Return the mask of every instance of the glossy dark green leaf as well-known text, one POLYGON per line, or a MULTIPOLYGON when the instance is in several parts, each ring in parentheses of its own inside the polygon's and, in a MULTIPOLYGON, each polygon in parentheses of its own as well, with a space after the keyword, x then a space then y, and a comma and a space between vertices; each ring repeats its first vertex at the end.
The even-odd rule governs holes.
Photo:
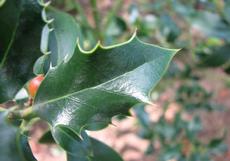
POLYGON ((110 117, 116 114, 127 112, 129 107, 136 103, 141 102, 150 103, 149 96, 151 91, 161 78, 176 50, 169 50, 142 43, 135 36, 128 42, 118 46, 107 48, 103 48, 99 46, 91 53, 84 53, 76 47, 75 53, 71 59, 67 62, 64 62, 50 71, 40 87, 35 100, 35 110, 40 116, 54 125, 62 124, 71 126, 75 129, 79 129, 92 123, 99 122, 110 121, 110 117))
MULTIPOLYGON (((81 132, 81 137, 68 128, 60 125, 61 126, 59 126, 55 128, 54 137, 59 144, 65 149, 67 150, 67 155, 68 161, 108 161, 106 160, 115 161, 123 161, 121 157, 112 149, 108 146, 101 142, 91 137, 88 137, 86 133, 85 132, 81 132)), ((53 143, 53 137, 51 131, 47 131, 40 140, 40 142, 49 143, 53 143)))
POLYGON ((80 26, 77 23, 73 17, 66 13, 58 10, 51 7, 47 7, 43 12, 43 17, 47 22, 42 31, 41 47, 41 51, 45 54, 37 60, 34 66, 34 73, 37 74, 43 74, 47 73, 50 67, 59 64, 65 60, 69 59, 73 54, 75 49, 76 43, 82 39, 80 26))
MULTIPOLYGON (((59 64, 65 60, 63 59, 67 60, 73 55, 77 41, 82 38, 81 37, 81 32, 80 27, 77 23, 75 19, 71 16, 64 12, 59 11, 53 8, 49 7, 47 10, 47 17, 49 20, 53 20, 49 26, 49 33, 46 33, 44 30, 47 30, 46 25, 43 30, 45 33, 44 34, 44 41, 48 40, 47 45, 47 50, 51 52, 51 58, 52 66, 57 66, 55 65, 59 64), (46 39, 45 37, 49 36, 46 39)), ((44 52, 45 52, 46 48, 45 47, 41 47, 44 52)))
MULTIPOLYGON (((10 40, 12 42, 11 46, 8 46, 7 43, 4 43, 3 49, 7 48, 5 45, 9 47, 9 51, 5 55, 5 59, 1 62, 0 71, 0 103, 8 100, 13 98, 16 93, 33 75, 33 65, 37 58, 41 55, 40 48, 40 37, 42 29, 44 24, 41 18, 41 7, 36 0, 23 1, 21 0, 8 0, 3 7, 6 7, 12 3, 20 9, 12 9, 12 7, 8 8, 9 16, 12 15, 13 10, 16 10, 15 14, 20 13, 20 16, 17 21, 17 27, 15 30, 15 35, 14 33, 10 40)), ((2 29, 2 24, 1 22, 0 32, 3 32, 7 34, 1 35, 0 39, 4 39, 6 40, 5 36, 12 35, 13 30, 6 30, 2 29)), ((6 21, 12 23, 8 16, 0 16, 0 22, 6 21)), ((0 8, 0 12, 3 10, 0 8)), ((1 53, 2 56, 2 50, 1 53)))
POLYGON ((0 160, 3 161, 36 161, 36 160, 33 156, 28 143, 27 138, 27 137, 21 134, 19 129, 8 123, 7 124, 6 118, 7 112, 5 111, 1 111, 0 109, 0 136, 1 140, 0 145, 0 160))
POLYGON ((152 90, 160 80, 177 50, 171 50, 144 43, 133 36, 132 39, 125 43, 111 47, 103 48, 105 47, 98 46, 91 52, 84 52, 77 47, 76 48, 74 54, 69 61, 65 61, 56 67, 50 70, 41 85, 35 98, 34 109, 38 116, 47 121, 52 125, 54 134, 55 135, 55 129, 61 125, 65 126, 79 134, 82 129, 95 130, 101 129, 107 126, 110 122, 112 117, 119 114, 127 114, 130 107, 140 102, 151 103, 150 98, 150 94, 152 90))
POLYGON ((90 139, 87 134, 83 131, 81 133, 81 137, 72 130, 67 127, 62 125, 58 125, 57 127, 52 129, 52 133, 55 140, 59 145, 67 151, 67 156, 68 160, 87 161, 91 161, 90 157, 91 158, 93 153, 92 149, 92 145, 90 139))
MULTIPOLYGON (((61 138, 67 142, 64 144, 67 144, 68 137, 71 141, 68 143, 74 148, 71 148, 73 152, 67 154, 68 161, 74 161, 78 160, 81 161, 85 160, 100 161, 108 161, 106 160, 115 161, 122 161, 121 157, 112 149, 103 143, 93 138, 90 138, 90 147, 88 147, 88 149, 90 152, 88 158, 85 156, 87 156, 86 154, 82 155, 78 153, 79 151, 79 146, 78 141, 76 145, 74 140, 71 139, 77 137, 72 135, 76 135, 69 131, 70 130, 62 130, 65 131, 65 134, 69 133, 72 133, 67 136, 66 135, 61 138)), ((39 140, 40 143, 55 143, 51 131, 47 131, 39 140)), ((78 136, 77 139, 78 140, 79 140, 78 136)))
POLYGON ((91 137, 87 136, 87 135, 83 130, 81 133, 81 137, 73 131, 69 129, 69 128, 65 126, 59 125, 56 129, 55 127, 54 137, 59 144, 65 149, 67 149, 67 155, 68 161, 109 161, 107 160, 114 161, 123 161, 119 155, 112 149, 103 143, 91 137))
POLYGON ((82 158, 86 158, 90 157, 92 153, 91 142, 87 134, 83 131, 79 132, 81 133, 80 135, 76 133, 72 130, 66 126, 62 125, 59 125, 52 129, 52 134, 56 142, 69 153, 74 156, 82 158))

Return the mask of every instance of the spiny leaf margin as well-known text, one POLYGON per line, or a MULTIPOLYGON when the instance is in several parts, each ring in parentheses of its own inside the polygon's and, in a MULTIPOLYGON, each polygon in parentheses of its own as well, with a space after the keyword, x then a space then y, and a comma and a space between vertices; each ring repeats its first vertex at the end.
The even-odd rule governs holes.
MULTIPOLYGON (((50 123, 52 127, 53 134, 55 137, 55 129, 61 125, 70 129, 80 137, 82 131, 86 129, 91 130, 98 130, 104 128, 109 124, 112 117, 118 114, 127 114, 130 107, 140 102, 151 103, 150 99, 150 94, 153 89, 160 80, 167 68, 172 58, 178 50, 166 49, 153 45, 142 42, 137 38, 135 33, 129 41, 116 45, 105 47, 98 43, 94 49, 90 51, 84 51, 77 42, 76 46, 75 53, 70 59, 63 60, 63 62, 55 67, 50 69, 40 87, 36 96, 33 108, 35 113, 40 117, 50 123), (83 86, 82 89, 78 89, 69 83, 64 80, 63 74, 76 74, 73 76, 76 80, 77 72, 77 68, 73 71, 69 70, 65 71, 64 67, 76 63, 76 67, 79 67, 77 63, 81 62, 81 56, 88 59, 96 57, 102 58, 109 55, 102 55, 111 53, 102 53, 105 52, 112 52, 114 49, 117 53, 113 55, 126 59, 125 55, 116 55, 125 53, 118 53, 121 51, 131 54, 137 54, 134 56, 144 57, 140 51, 144 52, 145 51, 150 52, 155 51, 152 56, 151 61, 143 60, 135 60, 137 64, 136 64, 130 69, 123 69, 122 73, 116 75, 105 79, 105 83, 103 78, 99 77, 95 77, 97 82, 99 78, 103 80, 97 84, 91 84, 87 87, 84 83, 89 83, 90 77, 85 79, 82 84, 78 84, 79 86, 83 86), (107 88, 118 80, 123 77, 129 79, 135 83, 137 83, 136 88, 139 86, 143 87, 141 92, 145 91, 146 93, 140 97, 135 97, 135 93, 123 93, 122 89, 118 95, 112 87, 110 91, 105 91, 103 87, 107 88), (144 67, 148 67, 153 67, 158 67, 159 69, 151 68, 151 72, 146 74, 153 74, 152 79, 145 75, 143 80, 137 80, 144 67), (159 57, 160 53, 165 56, 165 58, 159 57), (131 51, 125 49, 131 47, 131 51), (88 101, 87 103, 83 102, 81 105, 81 101, 88 101), (71 89, 65 90, 66 86, 71 89), (139 53, 136 51, 139 46, 139 53), (64 89, 64 93, 60 90, 64 89), (163 66, 159 68, 158 65, 163 66), (145 86, 142 84, 149 84, 145 86), (99 124, 95 124, 96 121, 99 124), (140 63, 139 61, 144 61, 140 63), (96 111, 91 111, 96 109, 96 111)), ((117 66, 114 66, 112 70, 119 70, 117 66)), ((104 72, 105 68, 99 68, 104 72)), ((66 146, 61 143, 58 143, 62 146, 66 146)), ((148 52, 147 56, 151 56, 148 52)), ((72 81, 74 79, 68 78, 72 81)), ((134 57, 133 59, 138 59, 134 57)), ((83 64, 83 66, 88 64, 83 64)))

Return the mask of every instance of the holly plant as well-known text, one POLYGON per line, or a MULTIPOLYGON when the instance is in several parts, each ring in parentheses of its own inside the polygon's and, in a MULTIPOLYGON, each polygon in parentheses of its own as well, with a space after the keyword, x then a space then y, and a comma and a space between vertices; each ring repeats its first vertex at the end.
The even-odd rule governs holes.
POLYGON ((133 108, 136 114, 139 125, 139 130, 138 134, 141 138, 149 141, 149 145, 146 150, 146 154, 155 154, 155 157, 160 161, 176 160, 179 161, 213 161, 216 157, 224 154, 228 152, 228 147, 224 140, 226 137, 226 130, 221 131, 221 136, 208 138, 206 142, 203 141, 200 135, 202 131, 205 127, 202 123, 202 116, 198 114, 204 111, 210 114, 216 110, 221 110, 219 106, 212 103, 211 100, 211 94, 196 82, 190 80, 179 87, 176 93, 175 103, 174 106, 177 106, 177 110, 172 111, 172 104, 166 101, 163 110, 162 115, 160 115, 158 120, 153 121, 149 115, 146 111, 147 107, 144 108, 144 104, 139 104, 134 108, 133 108))
MULTIPOLYGON (((112 117, 118 115, 129 115, 129 111, 134 105, 139 103, 152 104, 150 97, 151 92, 161 79, 174 55, 178 50, 167 49, 154 45, 145 43, 138 39, 135 32, 129 40, 123 43, 105 47, 99 43, 91 50, 85 51, 82 46, 86 40, 82 39, 82 26, 76 21, 74 17, 49 5, 51 2, 32 0, 0 0, 0 104, 1 108, 0 113, 0 136, 2 140, 0 143, 0 160, 5 161, 29 161, 36 160, 31 151, 28 142, 29 131, 34 120, 45 120, 49 125, 49 131, 43 135, 48 135, 61 147, 66 151, 67 161, 122 161, 122 158, 111 148, 96 139, 89 136, 87 132, 91 130, 100 130, 107 127, 111 122, 112 117)), ((94 6, 97 1, 91 1, 94 6)))

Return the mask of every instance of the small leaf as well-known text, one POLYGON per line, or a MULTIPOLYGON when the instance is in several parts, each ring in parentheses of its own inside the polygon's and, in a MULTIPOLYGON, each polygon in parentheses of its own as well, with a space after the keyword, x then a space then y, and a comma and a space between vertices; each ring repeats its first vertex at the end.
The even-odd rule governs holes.
POLYGON ((19 129, 18 128, 13 126, 6 122, 7 111, 0 111, 0 136, 1 140, 0 145, 0 160, 3 161, 36 161, 36 160, 33 156, 28 143, 27 138, 27 137, 21 134, 19 129))

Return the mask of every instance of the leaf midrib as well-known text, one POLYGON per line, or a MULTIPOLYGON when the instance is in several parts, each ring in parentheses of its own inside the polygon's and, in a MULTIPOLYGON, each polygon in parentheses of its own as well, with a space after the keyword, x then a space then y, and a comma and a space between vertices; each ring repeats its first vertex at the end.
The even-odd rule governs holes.
MULTIPOLYGON (((122 93, 109 91, 107 90, 102 90, 101 88, 97 88, 97 87, 102 86, 107 83, 111 82, 124 76, 127 75, 132 72, 138 68, 142 67, 144 64, 148 64, 149 63, 157 60, 163 57, 164 56, 160 56, 155 59, 151 61, 146 62, 130 71, 118 76, 119 77, 116 77, 110 80, 98 85, 83 89, 79 91, 75 92, 52 99, 45 102, 39 103, 34 105, 34 107, 39 106, 40 106, 51 103, 58 101, 62 99, 64 99, 76 94, 79 93, 86 91, 90 89, 95 89, 110 93, 117 94, 117 95, 126 96, 130 97, 130 95, 122 93)), ((138 98, 134 97, 136 99, 140 101, 144 101, 138 98)), ((36 103, 36 99, 35 97, 35 101, 36 103)))

